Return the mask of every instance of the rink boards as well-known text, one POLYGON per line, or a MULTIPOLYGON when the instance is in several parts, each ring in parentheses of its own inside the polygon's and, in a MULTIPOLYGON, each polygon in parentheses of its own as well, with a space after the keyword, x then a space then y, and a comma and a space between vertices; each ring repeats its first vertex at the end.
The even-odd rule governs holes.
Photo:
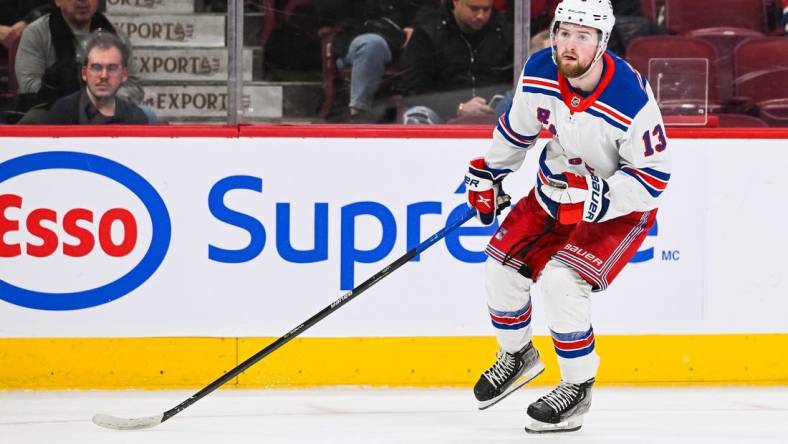
MULTIPOLYGON (((490 131, 476 128, 424 129, 264 128, 217 128, 127 129, 0 131, 0 231, 0 388, 149 388, 200 387, 293 328, 445 225, 465 208, 461 182, 468 158, 484 154, 490 131)), ((788 132, 672 131, 673 174, 654 228, 635 258, 607 292, 594 295, 594 327, 601 358, 600 383, 664 384, 669 383, 788 383, 788 303, 781 256, 788 242, 771 228, 784 212, 776 200, 788 186, 788 180, 773 166, 788 158, 784 145, 788 132)), ((492 229, 469 223, 248 371, 230 385, 239 387, 347 385, 420 386, 467 386, 490 361, 496 347, 484 301, 482 251, 492 229)), ((534 295, 534 333, 549 369, 538 382, 551 384, 559 378, 537 288, 534 295)), ((534 151, 521 170, 505 180, 506 191, 518 199, 532 187, 538 151, 534 151)))

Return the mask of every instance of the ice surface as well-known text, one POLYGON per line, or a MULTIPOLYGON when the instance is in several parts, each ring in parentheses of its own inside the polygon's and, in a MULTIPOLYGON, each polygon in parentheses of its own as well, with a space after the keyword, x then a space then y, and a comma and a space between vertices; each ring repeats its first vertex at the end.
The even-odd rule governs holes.
POLYGON ((633 444, 666 443, 675 444, 788 443, 788 387, 619 388, 595 387, 592 409, 580 431, 561 435, 527 435, 524 431, 524 410, 530 402, 548 391, 549 386, 522 389, 492 408, 478 412, 470 389, 397 389, 343 388, 304 390, 221 390, 213 393, 157 427, 139 431, 118 431, 102 429, 90 422, 95 413, 103 413, 123 417, 142 417, 160 414, 184 400, 195 391, 132 391, 0 392, 0 444, 74 443, 85 444, 143 443, 147 444, 268 443, 452 443, 534 443, 633 444))

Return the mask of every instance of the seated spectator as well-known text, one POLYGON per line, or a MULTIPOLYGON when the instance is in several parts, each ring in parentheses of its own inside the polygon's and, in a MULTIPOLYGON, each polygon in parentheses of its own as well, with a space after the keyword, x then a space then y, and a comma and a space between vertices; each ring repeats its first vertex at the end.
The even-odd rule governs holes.
POLYGON ((131 101, 116 94, 122 83, 128 79, 128 69, 129 51, 122 41, 113 33, 99 31, 91 35, 86 43, 87 56, 81 70, 81 77, 86 86, 78 91, 57 100, 48 113, 46 119, 46 124, 148 124, 148 119, 143 111, 131 101))
POLYGON ((430 7, 434 4, 434 0, 408 0, 404 1, 390 0, 317 0, 319 15, 325 23, 339 30, 333 44, 333 52, 336 58, 337 68, 352 67, 350 86, 350 96, 347 114, 350 120, 356 122, 371 122, 379 120, 379 116, 371 115, 374 99, 384 76, 386 65, 395 61, 408 42, 413 31, 410 23, 422 9, 430 7))
POLYGON ((487 103, 487 99, 511 89, 514 75, 512 68, 513 52, 513 30, 493 8, 493 0, 452 0, 441 10, 420 19, 400 61, 403 72, 399 87, 405 95, 406 106, 411 107, 405 114, 403 123, 443 123, 455 118, 470 123, 477 120, 492 122, 495 118, 495 112, 487 103))
MULTIPOLYGON (((15 73, 19 86, 20 110, 24 112, 30 110, 18 123, 22 124, 41 123, 45 120, 46 110, 59 98, 77 91, 81 88, 79 71, 80 61, 84 59, 83 43, 93 30, 101 29, 116 34, 114 27, 104 15, 97 12, 98 0, 55 0, 56 9, 31 23, 24 31, 17 51, 15 73)), ((143 90, 136 81, 126 81, 118 94, 131 98, 137 103, 143 99, 143 90)))

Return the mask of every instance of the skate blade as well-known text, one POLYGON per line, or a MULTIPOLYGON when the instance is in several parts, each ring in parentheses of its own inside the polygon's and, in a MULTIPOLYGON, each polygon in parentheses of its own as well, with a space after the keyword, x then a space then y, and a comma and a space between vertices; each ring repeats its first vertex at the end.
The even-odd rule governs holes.
POLYGON ((583 421, 583 416, 581 415, 556 424, 546 423, 529 418, 530 422, 525 425, 525 431, 530 434, 559 433, 573 432, 578 430, 582 427, 583 421))
POLYGON ((505 398, 510 394, 523 386, 541 374, 545 369, 544 365, 539 361, 535 366, 525 373, 506 390, 499 396, 486 401, 479 401, 478 406, 478 410, 484 410, 496 404, 505 398))

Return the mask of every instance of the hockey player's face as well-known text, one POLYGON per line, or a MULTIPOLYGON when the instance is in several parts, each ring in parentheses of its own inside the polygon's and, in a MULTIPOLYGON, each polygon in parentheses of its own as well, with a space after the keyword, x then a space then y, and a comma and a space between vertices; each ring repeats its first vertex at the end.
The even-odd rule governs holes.
POLYGON ((570 24, 560 23, 555 33, 556 57, 559 71, 565 76, 569 78, 574 78, 583 74, 589 69, 596 54, 599 42, 598 31, 593 28, 570 24))

